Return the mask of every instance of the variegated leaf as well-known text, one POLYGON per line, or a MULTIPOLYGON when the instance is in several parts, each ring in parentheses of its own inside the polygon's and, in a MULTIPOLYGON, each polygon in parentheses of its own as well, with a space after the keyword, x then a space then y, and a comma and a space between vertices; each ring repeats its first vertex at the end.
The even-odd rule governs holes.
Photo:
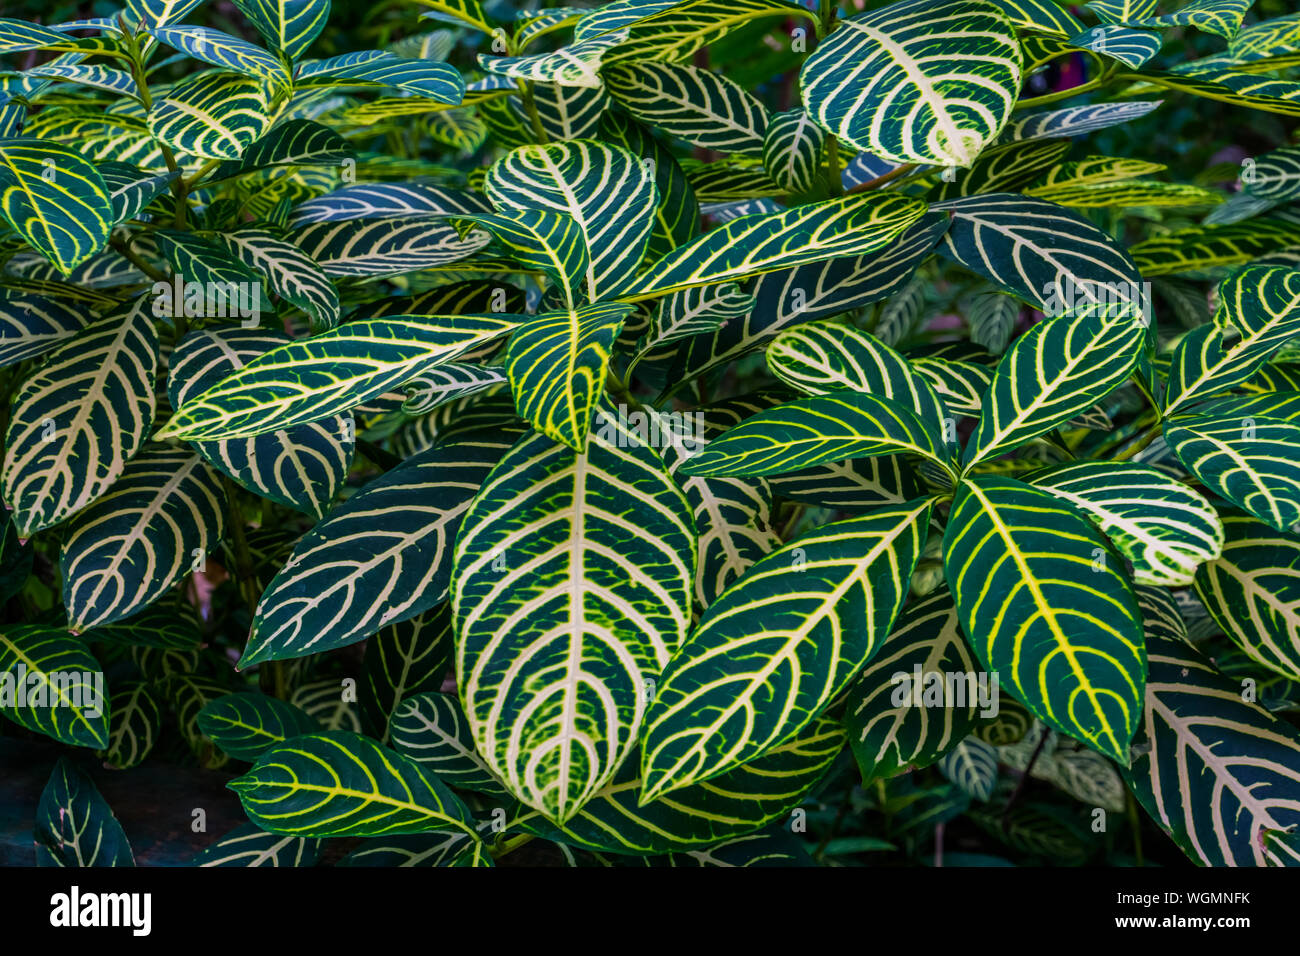
POLYGON ((762 151, 769 118, 766 107, 742 87, 725 76, 695 67, 645 61, 623 63, 602 71, 606 87, 615 100, 636 119, 695 146, 727 153, 758 154, 762 151))
POLYGON ((334 510, 298 543, 290 560, 270 584, 259 603, 240 666, 262 661, 290 658, 355 643, 383 628, 436 606, 446 597, 451 568, 451 544, 467 508, 507 444, 499 438, 447 443, 417 454, 373 481, 334 510))
POLYGON ((36 138, 0 139, 0 215, 17 233, 65 274, 100 251, 106 243, 115 220, 112 202, 102 176, 82 152, 71 146, 36 138))
POLYGON ((1101 461, 1078 461, 1033 474, 1027 480, 1072 505, 1094 523, 1133 565, 1133 576, 1136 584, 1169 587, 1190 586, 1200 566, 1219 557, 1224 541, 1223 523, 1206 499, 1168 475, 1152 467, 1125 462, 1101 461))
POLYGON ((1129 583, 1108 560, 1104 539, 1080 516, 1047 493, 1013 479, 981 476, 962 481, 950 513, 943 549, 946 576, 958 608, 962 627, 982 665, 1001 679, 1043 721, 1127 766, 1129 742, 1139 721, 1146 662, 1137 602, 1129 583))
POLYGON ((967 167, 986 145, 995 141, 1008 120, 1020 90, 1022 58, 1014 29, 1000 8, 987 0, 903 0, 846 20, 818 46, 801 68, 800 84, 804 102, 817 121, 846 144, 896 162, 967 167))
POLYGON ((884 192, 804 205, 776 213, 745 215, 674 249, 652 265, 620 293, 622 298, 641 299, 695 286, 711 284, 842 257, 863 256, 883 247, 926 213, 924 204, 910 198, 884 192))
POLYGON ((154 413, 154 383, 158 360, 158 337, 144 298, 91 324, 51 353, 40 368, 20 387, 11 409, 0 488, 22 538, 59 522, 98 498, 122 473, 127 461, 144 444, 154 413))
POLYGON ((249 437, 331 417, 416 378, 419 374, 511 329, 517 315, 459 315, 455 316, 405 316, 345 323, 338 329, 271 349, 185 403, 156 437, 207 440, 249 437))
POLYGON ((104 494, 70 521, 62 547, 63 597, 71 627, 80 631, 127 617, 161 597, 186 575, 202 566, 204 556, 216 547, 224 530, 225 496, 214 472, 194 452, 162 446, 146 447, 129 462, 118 479, 104 494))
POLYGON ((695 535, 690 508, 655 451, 610 417, 611 443, 594 431, 581 454, 540 434, 523 437, 496 466, 472 505, 457 540, 452 588, 460 693, 479 753, 516 797, 560 825, 570 818, 609 781, 634 748, 652 684, 689 627, 695 560, 695 535))
POLYGON ((512 334, 506 349, 505 364, 519 415, 547 436, 576 450, 584 448, 592 417, 603 390, 613 344, 632 307, 618 302, 543 314, 523 321, 512 334))
POLYGON ((642 765, 642 802, 712 778, 765 754, 813 721, 879 648, 900 609, 907 590, 906 583, 925 543, 931 509, 929 500, 918 500, 820 527, 757 562, 706 611, 699 624, 665 669, 646 720, 642 765))

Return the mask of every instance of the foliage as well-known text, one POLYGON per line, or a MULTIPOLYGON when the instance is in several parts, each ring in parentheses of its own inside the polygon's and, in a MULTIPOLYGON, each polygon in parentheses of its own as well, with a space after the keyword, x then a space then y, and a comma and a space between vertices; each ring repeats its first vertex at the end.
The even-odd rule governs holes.
POLYGON ((127 834, 75 755, 97 752, 110 774, 155 761, 196 765, 227 780, 250 822, 207 841, 195 865, 708 865, 1106 863, 1292 864, 1300 811, 1300 145, 1300 20, 1271 1, 1095 2, 1082 11, 1047 0, 819 0, 620 0, 598 7, 418 0, 357 8, 328 0, 127 0, 126 8, 0 20, 0 381, 6 405, 0 544, 0 707, 6 735, 47 738, 60 755, 34 827, 41 864, 134 865, 127 834))

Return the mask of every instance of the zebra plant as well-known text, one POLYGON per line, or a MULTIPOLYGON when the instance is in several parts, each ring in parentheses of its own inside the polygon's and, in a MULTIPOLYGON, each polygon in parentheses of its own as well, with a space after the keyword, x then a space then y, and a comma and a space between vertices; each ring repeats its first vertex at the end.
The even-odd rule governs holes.
POLYGON ((791 0, 642 0, 514 11, 506 0, 416 0, 372 12, 383 49, 351 49, 326 0, 241 0, 207 26, 204 0, 129 0, 117 16, 50 25, 0 18, 0 383, 6 394, 0 549, 0 711, 16 731, 63 745, 35 827, 42 863, 132 864, 126 835, 76 755, 127 770, 156 755, 225 773, 250 822, 205 844, 196 865, 313 865, 333 837, 344 865, 490 865, 502 857, 568 865, 838 863, 942 851, 943 825, 966 826, 991 860, 1140 861, 1144 829, 1205 865, 1286 864, 1300 859, 1300 212, 1300 148, 1282 143, 1231 172, 1175 183, 1139 134, 1172 108, 1230 111, 1234 122, 1300 115, 1300 22, 1252 14, 1243 0, 1090 3, 1086 21, 1053 0, 900 0, 852 10, 791 0), (1050 88, 1065 61, 1086 67, 1079 86, 1050 88), (1180 57, 1195 32, 1221 52, 1180 57))

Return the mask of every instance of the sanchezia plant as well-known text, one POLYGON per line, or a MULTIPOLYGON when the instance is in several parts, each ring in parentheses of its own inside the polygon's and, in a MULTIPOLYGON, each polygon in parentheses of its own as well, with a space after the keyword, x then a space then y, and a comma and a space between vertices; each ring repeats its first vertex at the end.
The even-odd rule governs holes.
POLYGON ((227 775, 249 823, 206 841, 196 865, 491 865, 502 858, 563 865, 944 862, 1140 863, 1163 831, 1194 862, 1215 866, 1295 863, 1300 806, 1300 147, 1286 140, 1300 112, 1300 18, 1248 0, 1097 0, 1082 11, 1047 0, 927 0, 806 6, 792 0, 621 0, 594 8, 435 0, 375 8, 363 31, 333 29, 330 0, 236 0, 238 19, 195 0, 130 0, 119 14, 51 24, 0 18, 0 384, 5 392, 0 703, 7 734, 44 735, 62 746, 35 825, 40 863, 132 864, 128 836, 76 756, 93 752, 113 771, 160 759, 227 775), (1205 115, 1231 116, 1206 144, 1135 135, 1205 115), (1172 181, 1174 154, 1205 160, 1192 181, 1172 181), (1218 154, 1245 125, 1249 154, 1218 154))

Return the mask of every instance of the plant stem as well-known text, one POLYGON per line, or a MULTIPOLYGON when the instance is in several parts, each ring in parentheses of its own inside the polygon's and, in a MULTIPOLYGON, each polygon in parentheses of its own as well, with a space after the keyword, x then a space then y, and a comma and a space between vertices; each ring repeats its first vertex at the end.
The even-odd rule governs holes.
POLYGON ((1148 429, 1145 433, 1117 455, 1113 457, 1111 461, 1125 461, 1129 460, 1148 447, 1162 432, 1161 425, 1157 423, 1148 429))
POLYGON ((1036 97, 1022 100, 1016 104, 1015 110, 1035 107, 1049 104, 1101 88, 1115 76, 1114 68, 1108 67, 1097 76, 1076 86, 1063 90, 1059 90, 1036 97))
MULTIPOLYGON (((139 44, 134 33, 126 29, 124 35, 132 78, 137 88, 137 98, 146 112, 151 111, 153 103, 139 44)), ((176 197, 174 224, 179 229, 185 227, 188 206, 186 186, 178 163, 173 152, 166 144, 159 142, 160 151, 170 172, 176 174, 171 183, 171 188, 176 197)))
POLYGON ((827 139, 826 162, 826 189, 828 198, 834 198, 840 195, 843 191, 842 173, 839 161, 839 142, 832 133, 827 139))
POLYGON ((254 576, 252 559, 245 532, 243 515, 238 503, 236 487, 229 477, 222 475, 222 480, 227 502, 227 519, 230 526, 231 538, 235 552, 236 573, 238 577, 237 585, 241 595, 249 606, 250 614, 255 613, 259 597, 254 576))
POLYGON ((821 36, 825 36, 832 30, 836 20, 838 12, 834 0, 819 0, 819 20, 821 36))
POLYGON ((870 181, 853 186, 849 189, 847 193, 856 193, 869 191, 880 187, 917 169, 917 164, 904 164, 870 181))
POLYGON ((529 81, 520 81, 519 86, 523 102, 535 136, 539 144, 545 144, 549 142, 549 138, 542 123, 536 104, 533 91, 533 84, 529 81))
POLYGON ((637 410, 646 411, 646 406, 632 395, 625 382, 618 378, 613 371, 609 370, 607 374, 606 388, 616 398, 637 410))
POLYGON ((156 281, 167 281, 167 276, 143 259, 131 249, 129 240, 125 241, 112 236, 109 243, 112 248, 134 265, 147 276, 156 281))
POLYGON ((531 834, 522 834, 503 841, 499 841, 491 848, 489 852, 493 859, 496 860, 512 852, 519 847, 525 845, 536 838, 531 834))

